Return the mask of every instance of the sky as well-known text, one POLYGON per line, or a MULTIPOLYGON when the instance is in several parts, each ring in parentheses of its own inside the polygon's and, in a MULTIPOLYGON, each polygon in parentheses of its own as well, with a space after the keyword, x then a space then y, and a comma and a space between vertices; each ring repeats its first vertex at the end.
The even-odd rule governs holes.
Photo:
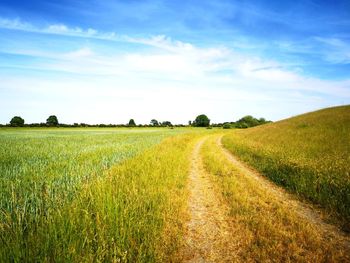
POLYGON ((215 123, 236 120, 246 115, 261 117, 275 121, 306 112, 337 105, 350 104, 350 1, 273 0, 269 1, 195 0, 182 1, 148 0, 26 0, 0 0, 0 123, 8 123, 13 116, 21 116, 28 123, 45 122, 49 115, 56 115, 60 123, 127 123, 131 117, 138 123, 149 123, 151 119, 185 124, 200 114, 205 114, 215 123))

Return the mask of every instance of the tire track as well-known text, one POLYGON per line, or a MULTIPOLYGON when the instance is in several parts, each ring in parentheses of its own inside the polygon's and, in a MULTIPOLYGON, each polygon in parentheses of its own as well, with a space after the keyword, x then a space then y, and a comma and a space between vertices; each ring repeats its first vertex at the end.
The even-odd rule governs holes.
POLYGON ((304 203, 296 199, 293 195, 288 193, 287 191, 271 182, 255 170, 249 167, 233 155, 230 151, 225 148, 221 142, 223 135, 218 137, 217 142, 218 147, 220 147, 224 154, 231 163, 243 174, 252 178, 258 182, 260 186, 271 194, 278 198, 281 203, 287 206, 292 210, 299 216, 315 226, 327 239, 332 239, 337 240, 338 243, 347 250, 350 251, 350 238, 347 234, 342 231, 337 227, 324 221, 320 212, 310 204, 304 203))
POLYGON ((205 172, 200 155, 200 150, 205 138, 197 143, 192 154, 191 168, 188 185, 190 193, 188 204, 190 219, 187 223, 186 228, 186 234, 185 239, 186 243, 184 251, 184 262, 230 262, 237 261, 237 256, 238 246, 237 242, 231 238, 234 232, 228 216, 229 208, 223 200, 218 191, 210 180, 209 175, 205 172))

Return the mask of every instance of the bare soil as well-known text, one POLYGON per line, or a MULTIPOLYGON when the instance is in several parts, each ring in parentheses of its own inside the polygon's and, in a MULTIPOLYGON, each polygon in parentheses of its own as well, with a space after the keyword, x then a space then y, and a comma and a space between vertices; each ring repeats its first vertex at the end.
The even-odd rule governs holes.
POLYGON ((301 201, 297 199, 291 194, 282 188, 276 185, 263 176, 257 171, 248 166, 242 162, 223 146, 221 142, 222 136, 218 138, 217 143, 221 148, 225 155, 234 165, 238 169, 244 174, 258 181, 260 186, 266 189, 272 195, 276 196, 280 202, 286 204, 292 210, 302 218, 306 220, 310 223, 315 225, 320 232, 329 239, 337 240, 342 246, 350 251, 350 239, 349 235, 345 233, 338 227, 332 224, 326 222, 326 217, 322 211, 310 204, 301 201))
MULTIPOLYGON (((206 138, 202 138, 196 145, 191 156, 191 168, 188 181, 189 197, 188 201, 189 219, 186 225, 185 245, 181 253, 182 262, 241 262, 240 257, 241 249, 239 237, 239 229, 229 215, 229 207, 221 195, 220 189, 211 181, 210 176, 205 170, 203 166, 200 154, 200 149, 206 138)), ((322 213, 316 208, 297 199, 280 187, 277 186, 253 169, 243 163, 222 146, 221 139, 223 137, 218 137, 217 143, 227 157, 240 172, 257 180, 262 187, 281 202, 286 205, 298 215, 312 224, 328 239, 337 240, 337 243, 350 251, 350 237, 334 225, 325 222, 322 213)))
POLYGON ((203 167, 199 152, 202 144, 205 139, 203 139, 196 145, 192 155, 192 162, 188 185, 190 193, 188 203, 190 218, 186 226, 187 234, 185 238, 186 244, 184 251, 184 262, 229 262, 236 261, 238 246, 232 236, 234 233, 234 229, 231 224, 228 216, 229 208, 224 201, 210 180, 209 176, 205 171, 203 167))

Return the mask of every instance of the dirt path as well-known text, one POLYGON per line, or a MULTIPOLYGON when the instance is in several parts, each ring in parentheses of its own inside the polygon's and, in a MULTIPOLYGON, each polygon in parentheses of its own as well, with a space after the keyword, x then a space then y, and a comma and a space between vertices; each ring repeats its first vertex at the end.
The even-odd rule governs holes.
MULTIPOLYGON (((229 207, 221 196, 221 192, 211 180, 209 175, 205 170, 203 166, 200 154, 200 148, 207 138, 202 138, 196 145, 192 153, 191 167, 188 184, 188 188, 190 193, 188 202, 189 214, 189 220, 186 225, 185 246, 181 254, 184 262, 240 262, 240 255, 242 248, 239 238, 239 227, 235 226, 229 215, 229 207)), ((272 195, 302 218, 313 224, 328 240, 336 240, 340 247, 344 247, 344 251, 350 250, 350 238, 336 227, 325 222, 318 210, 313 207, 298 200, 292 195, 288 193, 283 189, 275 185, 262 176, 256 171, 250 168, 241 162, 222 146, 221 141, 222 136, 217 138, 217 143, 225 155, 241 173, 258 181, 260 186, 264 188, 268 193, 272 195)))
POLYGON ((272 195, 276 196, 280 201, 280 202, 285 204, 298 214, 301 217, 307 220, 311 223, 316 225, 319 230, 327 237, 331 239, 335 239, 347 249, 350 251, 350 237, 335 226, 330 224, 326 223, 322 217, 321 213, 311 205, 303 203, 297 199, 280 187, 274 184, 254 170, 246 165, 240 161, 230 152, 222 146, 221 140, 223 136, 219 136, 217 140, 217 144, 222 150, 227 158, 244 174, 258 181, 260 186, 264 188, 272 195))
POLYGON ((220 191, 216 190, 214 185, 210 181, 209 176, 204 170, 200 156, 200 149, 205 139, 204 137, 196 146, 192 154, 192 162, 188 185, 190 193, 188 207, 189 207, 190 219, 186 226, 187 230, 187 234, 185 238, 186 244, 184 255, 184 262, 233 262, 237 255, 237 245, 235 248, 235 242, 231 237, 234 233, 228 217, 229 208, 219 195, 220 191))

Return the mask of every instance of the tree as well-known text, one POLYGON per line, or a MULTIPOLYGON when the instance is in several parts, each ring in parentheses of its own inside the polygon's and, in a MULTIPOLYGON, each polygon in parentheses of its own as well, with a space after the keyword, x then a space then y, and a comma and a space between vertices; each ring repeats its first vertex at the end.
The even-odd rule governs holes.
POLYGON ((166 126, 171 127, 173 126, 171 122, 169 121, 164 121, 160 124, 163 126, 168 127, 166 126))
POLYGON ((159 126, 159 122, 155 119, 152 119, 150 123, 151 123, 151 125, 155 126, 159 126))
POLYGON ((237 128, 247 128, 256 126, 267 123, 271 122, 272 121, 268 121, 264 118, 261 118, 257 119, 250 115, 247 115, 237 121, 234 125, 237 128))
POLYGON ((259 125, 259 121, 257 119, 250 115, 246 115, 248 116, 245 116, 237 121, 237 126, 240 128, 244 128, 253 127, 259 125))
POLYGON ((135 127, 136 125, 135 121, 133 120, 135 119, 130 119, 128 125, 128 126, 135 127))
POLYGON ((222 129, 231 129, 232 127, 230 123, 224 123, 222 127, 224 128, 222 129))
POLYGON ((260 119, 258 120, 260 124, 265 124, 267 122, 266 119, 261 117, 262 118, 258 118, 260 119))
POLYGON ((51 115, 46 121, 46 124, 49 126, 58 126, 59 123, 57 117, 55 115, 51 115))
POLYGON ((199 127, 208 127, 210 124, 210 120, 206 115, 202 114, 200 115, 198 115, 193 123, 194 126, 199 127))
POLYGON ((10 124, 11 126, 18 127, 18 126, 21 127, 23 126, 25 121, 24 120, 24 119, 19 116, 15 116, 11 119, 10 124))

